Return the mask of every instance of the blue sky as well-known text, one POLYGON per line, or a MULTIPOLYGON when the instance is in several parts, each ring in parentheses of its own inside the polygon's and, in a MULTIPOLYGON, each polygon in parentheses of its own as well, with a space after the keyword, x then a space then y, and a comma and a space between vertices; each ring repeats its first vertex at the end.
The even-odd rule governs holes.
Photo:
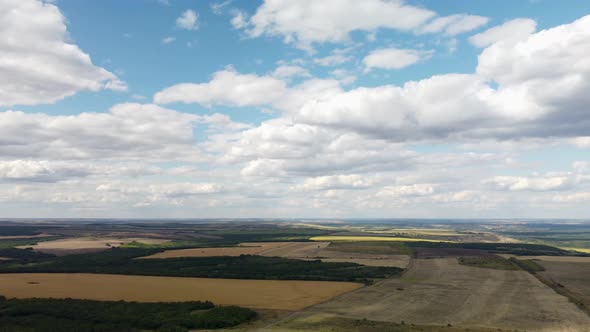
POLYGON ((0 75, 6 79, 0 85, 0 136, 0 206, 8 217, 330 217, 588 217, 590 196, 590 116, 587 109, 590 67, 584 55, 590 53, 590 2, 586 1, 403 1, 393 0, 265 1, 143 0, 139 1, 2 0, 0 10, 0 75))

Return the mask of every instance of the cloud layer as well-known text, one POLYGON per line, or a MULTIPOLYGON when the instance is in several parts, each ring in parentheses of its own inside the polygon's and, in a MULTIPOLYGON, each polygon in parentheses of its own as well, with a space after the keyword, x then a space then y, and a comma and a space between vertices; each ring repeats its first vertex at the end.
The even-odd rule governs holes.
POLYGON ((0 77, 0 107, 0 207, 17 215, 33 210, 39 216, 72 215, 76 216, 253 217, 442 217, 523 217, 585 215, 590 197, 590 162, 585 154, 590 146, 590 118, 586 107, 590 102, 590 16, 538 32, 535 21, 525 18, 501 20, 465 13, 442 14, 399 0, 265 1, 250 13, 231 0, 211 7, 214 15, 170 6, 173 16, 162 23, 179 35, 164 32, 151 41, 163 52, 180 52, 187 36, 207 39, 217 17, 236 38, 236 49, 247 50, 242 61, 196 67, 212 50, 195 47, 190 68, 170 65, 170 71, 185 70, 182 81, 174 76, 144 86, 131 97, 140 102, 125 102, 125 95, 110 99, 99 93, 91 97, 114 102, 97 110, 90 97, 78 103, 55 105, 45 114, 42 107, 20 106, 52 103, 80 91, 124 90, 127 86, 112 73, 98 66, 68 38, 66 19, 54 3, 36 1, 0 0, 0 77), (455 49, 472 55, 468 70, 446 70, 439 64, 453 62, 455 49), (247 46, 275 46, 265 59, 256 59, 247 46), (180 32, 200 27, 203 33, 180 32))

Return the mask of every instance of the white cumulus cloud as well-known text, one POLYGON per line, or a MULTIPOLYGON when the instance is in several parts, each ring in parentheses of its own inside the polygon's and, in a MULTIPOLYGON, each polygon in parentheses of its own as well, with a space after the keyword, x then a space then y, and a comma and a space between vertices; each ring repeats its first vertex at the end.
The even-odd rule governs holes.
POLYGON ((198 20, 199 16, 198 15, 194 10, 189 9, 185 11, 176 19, 176 26, 181 29, 188 30, 197 30, 198 28, 198 20))
POLYGON ((437 18, 431 21, 420 29, 419 32, 424 33, 444 33, 452 36, 471 31, 489 23, 489 18, 476 15, 456 14, 437 18))
POLYGON ((536 22, 531 19, 520 18, 509 21, 501 25, 493 27, 481 33, 475 35, 469 38, 470 43, 477 47, 483 48, 492 45, 492 44, 500 41, 512 43, 527 39, 536 29, 536 22))
POLYGON ((364 31, 372 31, 382 28, 408 31, 416 28, 435 15, 432 11, 423 8, 412 6, 398 0, 365 0, 361 1, 351 0, 325 0, 321 1, 309 0, 292 1, 288 0, 266 0, 248 21, 246 33, 253 37, 258 37, 263 35, 284 37, 285 42, 310 50, 312 43, 337 42, 346 41, 349 37, 349 33, 359 30, 364 31))
POLYGON ((399 69, 407 67, 416 63, 420 60, 424 52, 409 49, 388 48, 384 49, 379 49, 371 52, 362 60, 367 70, 374 68, 389 69, 399 69))
POLYGON ((67 33, 66 19, 55 5, 37 0, 2 0, 0 4, 0 78, 0 106, 23 105, 33 105, 55 102, 80 91, 97 91, 107 89, 119 91, 127 91, 127 85, 118 79, 116 75, 93 64, 89 55, 85 53, 76 45, 71 42, 67 33))

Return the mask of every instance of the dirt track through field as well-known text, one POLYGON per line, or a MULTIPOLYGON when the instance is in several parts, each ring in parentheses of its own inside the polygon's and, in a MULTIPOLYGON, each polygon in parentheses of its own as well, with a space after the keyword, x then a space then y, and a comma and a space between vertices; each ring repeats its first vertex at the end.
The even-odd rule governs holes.
POLYGON ((102 300, 122 300, 144 302, 209 301, 221 305, 238 305, 242 307, 286 310, 298 310, 327 300, 344 293, 360 288, 362 284, 347 282, 260 280, 215 279, 211 278, 190 278, 88 274, 0 274, 0 294, 10 298, 29 298, 33 297, 50 298, 68 298, 102 300))
POLYGON ((389 279, 368 287, 338 297, 331 301, 310 308, 309 312, 335 314, 348 317, 397 322, 404 321, 408 323, 442 325, 452 324, 458 326, 489 327, 535 331, 556 332, 590 331, 590 318, 564 297, 559 295, 525 271, 510 271, 470 267, 459 265, 456 258, 445 258, 441 259, 415 259, 409 271, 400 278, 389 279))

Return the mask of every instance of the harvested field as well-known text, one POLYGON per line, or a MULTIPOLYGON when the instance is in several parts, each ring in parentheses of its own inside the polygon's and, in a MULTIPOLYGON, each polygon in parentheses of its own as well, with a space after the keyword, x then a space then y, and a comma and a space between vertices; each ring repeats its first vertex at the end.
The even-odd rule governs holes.
MULTIPOLYGON (((546 269, 542 272, 538 272, 539 275, 553 281, 568 290, 571 294, 573 299, 581 301, 586 308, 590 308, 590 260, 576 262, 571 260, 564 260, 560 261, 556 260, 540 260, 535 261, 546 269)), ((590 259, 587 257, 562 257, 565 258, 569 258, 590 259)))
POLYGON ((330 242, 292 242, 285 246, 273 248, 269 250, 259 253, 264 256, 273 256, 289 258, 309 258, 318 257, 320 252, 324 249, 329 246, 330 242))
POLYGON ((94 274, 40 274, 0 274, 0 294, 10 298, 67 298, 116 301, 120 300, 144 302, 209 301, 219 305, 237 305, 241 307, 285 310, 298 310, 327 300, 344 293, 360 288, 362 284, 346 282, 255 280, 161 277, 94 274))
MULTIPOLYGON (((468 328, 453 326, 437 326, 415 325, 403 324, 400 322, 392 322, 376 321, 361 319, 354 319, 335 316, 327 314, 309 314, 305 313, 293 315, 287 319, 267 329, 258 329, 255 331, 280 331, 284 332, 305 331, 355 332, 380 332, 384 331, 393 332, 492 332, 500 332, 505 330, 478 328, 468 328)), ((238 328, 238 331, 247 331, 246 327, 242 330, 238 328)))
POLYGON ((297 259, 307 259, 305 260, 319 259, 324 262, 346 262, 355 263, 368 266, 374 266, 397 267, 403 268, 407 266, 409 262, 409 255, 403 255, 371 254, 366 253, 337 251, 329 249, 330 242, 295 242, 288 245, 259 253, 259 255, 272 257, 275 256, 297 259))
POLYGON ((478 268, 459 265, 456 258, 443 258, 441 259, 415 259, 410 269, 400 278, 388 279, 371 286, 343 295, 325 303, 309 308, 310 312, 328 314, 351 318, 396 322, 402 321, 420 325, 448 325, 466 327, 516 329, 535 331, 557 332, 590 331, 590 318, 564 297, 559 295, 525 271, 512 271, 478 268))
POLYGON ((141 259, 164 258, 189 257, 233 256, 246 255, 256 255, 270 257, 278 257, 307 260, 320 260, 326 262, 350 262, 368 266, 403 267, 407 266, 409 262, 409 256, 405 255, 384 255, 336 251, 328 250, 329 242, 267 242, 257 243, 252 242, 248 243, 242 243, 236 247, 204 248, 169 250, 141 258, 141 259))
POLYGON ((434 240, 418 238, 391 237, 379 236, 315 236, 317 237, 312 237, 308 240, 315 241, 387 241, 410 242, 454 242, 452 241, 438 240, 434 240))
POLYGON ((130 243, 134 241, 149 244, 157 244, 169 241, 164 239, 142 238, 133 237, 129 238, 108 238, 80 237, 78 238, 70 238, 51 241, 40 242, 34 245, 27 245, 17 247, 19 248, 33 248, 34 250, 51 253, 55 253, 61 251, 84 250, 107 249, 111 247, 117 247, 123 244, 130 243))
POLYGON ((284 247, 293 244, 292 242, 265 242, 257 243, 251 242, 253 243, 242 243, 238 246, 234 247, 222 247, 182 249, 172 250, 168 250, 145 257, 141 257, 142 259, 163 258, 194 257, 230 256, 251 255, 260 254, 278 248, 284 247))

